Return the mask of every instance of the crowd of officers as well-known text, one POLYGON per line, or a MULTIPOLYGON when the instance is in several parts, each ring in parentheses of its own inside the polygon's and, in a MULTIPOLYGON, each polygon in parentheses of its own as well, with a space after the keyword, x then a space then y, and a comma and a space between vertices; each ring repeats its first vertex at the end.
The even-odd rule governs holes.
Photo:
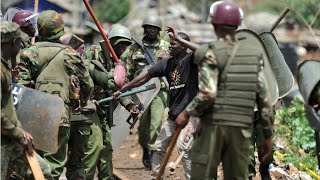
POLYGON ((58 179, 66 167, 66 178, 72 180, 93 179, 98 169, 98 179, 113 179, 111 131, 108 122, 110 111, 96 101, 111 95, 133 115, 137 115, 139 106, 129 97, 119 98, 121 93, 143 84, 152 78, 165 77, 161 82, 161 89, 144 112, 140 120, 138 129, 139 143, 144 151, 142 161, 145 167, 151 170, 151 179, 155 178, 173 134, 177 127, 185 128, 179 139, 179 153, 185 152, 183 163, 186 179, 195 179, 200 180, 217 178, 217 167, 222 162, 225 179, 248 179, 255 176, 255 169, 249 168, 249 160, 255 161, 253 153, 249 159, 251 142, 253 126, 259 134, 258 150, 259 148, 260 171, 262 179, 271 179, 267 168, 272 160, 272 136, 273 112, 267 94, 268 87, 266 81, 260 72, 264 65, 260 61, 261 53, 251 46, 238 46, 233 37, 243 17, 242 11, 235 3, 221 2, 211 7, 211 22, 219 40, 200 46, 191 42, 188 35, 168 27, 170 42, 160 39, 159 33, 162 29, 162 21, 157 17, 147 17, 143 22, 144 35, 142 42, 144 47, 132 41, 130 30, 121 25, 114 25, 109 32, 109 40, 116 54, 126 66, 126 84, 122 87, 117 87, 114 80, 114 66, 111 54, 94 45, 85 49, 83 40, 71 42, 71 37, 61 38, 64 33, 64 22, 60 14, 52 10, 46 10, 37 15, 29 11, 20 9, 8 14, 1 22, 1 179, 22 177, 26 179, 34 179, 24 154, 24 150, 32 153, 32 136, 24 130, 16 116, 12 106, 12 99, 10 87, 12 82, 42 91, 49 92, 60 96, 65 103, 63 116, 61 117, 58 138, 58 151, 54 154, 38 150, 36 155, 46 179, 58 179), (167 121, 162 124, 164 113, 166 106, 169 110, 167 121), (247 56, 252 60, 248 63, 254 68, 247 68, 247 61, 240 61, 247 56), (31 44, 31 38, 37 36, 36 44, 31 44), (139 75, 146 66, 150 66, 147 72, 139 75), (152 52, 153 58, 147 57, 146 51, 152 52), (258 111, 254 114, 254 107, 258 107, 258 111), (195 138, 192 149, 190 142, 195 138))

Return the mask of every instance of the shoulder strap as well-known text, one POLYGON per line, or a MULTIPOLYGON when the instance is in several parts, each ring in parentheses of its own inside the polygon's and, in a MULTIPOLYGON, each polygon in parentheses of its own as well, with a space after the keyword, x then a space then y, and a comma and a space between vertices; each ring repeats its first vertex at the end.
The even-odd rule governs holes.
POLYGON ((60 55, 60 52, 68 47, 69 46, 62 45, 62 44, 47 42, 41 42, 36 44, 39 48, 39 49, 43 47, 57 47, 61 49, 51 58, 52 59, 47 60, 45 64, 43 65, 41 66, 43 67, 38 67, 37 76, 38 77, 41 73, 49 64, 59 53, 60 55))
POLYGON ((234 58, 236 54, 239 47, 239 46, 240 45, 236 44, 233 49, 231 54, 227 61, 225 66, 224 67, 222 71, 221 79, 224 80, 225 80, 227 71, 226 71, 233 61, 234 58))

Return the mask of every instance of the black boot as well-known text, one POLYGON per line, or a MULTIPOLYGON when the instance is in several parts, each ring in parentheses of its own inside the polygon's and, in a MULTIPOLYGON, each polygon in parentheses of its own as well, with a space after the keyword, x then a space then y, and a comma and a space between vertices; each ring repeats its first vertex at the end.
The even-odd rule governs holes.
POLYGON ((142 161, 144 166, 149 169, 151 169, 151 154, 148 148, 143 148, 143 157, 142 161))

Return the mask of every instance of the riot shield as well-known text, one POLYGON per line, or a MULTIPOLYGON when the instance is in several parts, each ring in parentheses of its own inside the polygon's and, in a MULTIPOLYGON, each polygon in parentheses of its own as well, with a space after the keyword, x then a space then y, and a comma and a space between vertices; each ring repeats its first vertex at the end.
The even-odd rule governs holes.
POLYGON ((259 35, 261 38, 268 54, 269 56, 270 62, 278 84, 279 92, 279 98, 281 98, 285 96, 290 92, 293 87, 294 83, 294 78, 289 67, 288 66, 284 58, 284 57, 279 48, 275 36, 270 32, 264 32, 259 35))
POLYGON ((272 105, 274 105, 277 101, 279 97, 279 93, 277 81, 272 69, 268 54, 262 41, 258 35, 252 31, 247 29, 241 29, 236 32, 235 36, 236 42, 241 44, 245 46, 253 46, 256 48, 261 50, 263 57, 264 68, 262 69, 263 73, 268 85, 268 92, 272 105))
POLYGON ((306 108, 307 116, 310 127, 311 127, 316 131, 320 131, 320 119, 319 115, 318 115, 313 107, 309 105, 307 105, 306 108))
MULTIPOLYGON (((139 93, 138 93, 134 96, 133 97, 134 100, 139 106, 140 113, 135 117, 131 117, 129 112, 122 106, 119 104, 116 108, 113 113, 113 121, 114 125, 111 127, 112 141, 113 150, 113 154, 116 154, 117 150, 118 150, 125 139, 129 134, 132 127, 132 122, 140 118, 144 111, 149 105, 153 99, 157 94, 159 91, 161 86, 160 83, 160 79, 158 78, 153 78, 143 85, 144 86, 154 84, 156 85, 156 88, 151 90, 139 93)), ((146 72, 148 67, 142 71, 142 74, 146 72)))
POLYGON ((306 60, 298 66, 298 83, 300 91, 304 99, 306 105, 307 104, 308 106, 309 102, 309 99, 312 92, 316 85, 319 83, 320 79, 320 61, 314 60, 306 60))
POLYGON ((22 86, 17 84, 13 84, 12 87, 13 101, 17 116, 21 123, 23 128, 33 136, 34 143, 36 148, 40 150, 48 152, 53 153, 57 152, 58 148, 58 139, 59 123, 61 119, 64 109, 64 103, 62 99, 56 96, 46 93, 22 86))

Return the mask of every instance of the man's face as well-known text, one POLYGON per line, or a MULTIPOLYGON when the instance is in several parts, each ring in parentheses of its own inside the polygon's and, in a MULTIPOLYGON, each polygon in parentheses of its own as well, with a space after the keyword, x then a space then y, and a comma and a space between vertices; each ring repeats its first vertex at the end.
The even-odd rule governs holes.
POLYGON ((130 44, 129 42, 119 42, 117 45, 113 46, 113 48, 117 56, 120 57, 130 44))
POLYGON ((29 37, 34 37, 36 33, 36 30, 32 24, 30 24, 27 26, 21 27, 21 30, 25 33, 29 35, 29 37))
POLYGON ((144 28, 144 32, 147 37, 147 38, 152 39, 156 39, 158 35, 160 30, 159 29, 158 27, 147 25, 145 25, 144 28))
POLYGON ((170 42, 169 51, 170 49, 170 55, 174 57, 180 54, 185 48, 182 46, 176 41, 171 39, 170 42))

